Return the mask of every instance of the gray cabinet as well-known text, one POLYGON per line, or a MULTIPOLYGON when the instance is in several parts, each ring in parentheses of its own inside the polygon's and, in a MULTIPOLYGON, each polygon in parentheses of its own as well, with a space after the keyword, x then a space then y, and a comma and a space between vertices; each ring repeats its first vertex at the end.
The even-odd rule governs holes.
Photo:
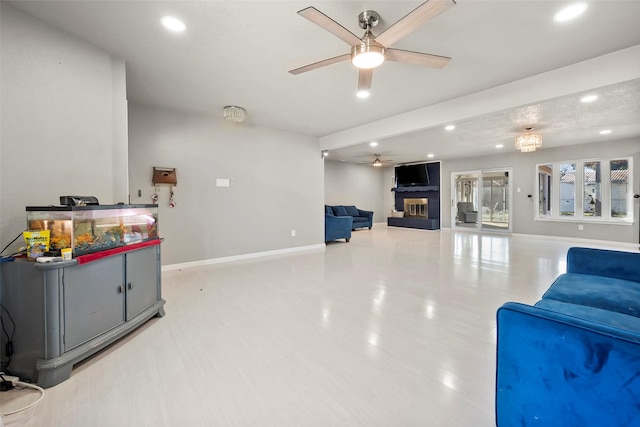
POLYGON ((116 255, 96 262, 62 269, 63 295, 64 331, 63 342, 65 351, 70 350, 111 329, 123 323, 125 319, 123 313, 125 304, 124 295, 124 280, 123 259, 124 255, 116 255))
POLYGON ((125 254, 126 290, 126 305, 125 320, 130 320, 160 299, 160 285, 159 287, 160 267, 159 260, 156 261, 156 252, 142 250, 125 254))
MULTIPOLYGON (((73 365, 110 344, 135 329, 152 317, 164 315, 164 301, 161 297, 160 248, 160 244, 127 251, 79 265, 76 260, 45 264, 22 260, 0 264, 2 295, 2 302, 14 319, 16 326, 9 372, 45 387, 53 386, 67 379, 70 375, 73 365)), ((2 348, 2 362, 8 361, 5 343, 7 337, 3 337, 2 348)), ((7 320, 3 311, 3 321, 7 320)))

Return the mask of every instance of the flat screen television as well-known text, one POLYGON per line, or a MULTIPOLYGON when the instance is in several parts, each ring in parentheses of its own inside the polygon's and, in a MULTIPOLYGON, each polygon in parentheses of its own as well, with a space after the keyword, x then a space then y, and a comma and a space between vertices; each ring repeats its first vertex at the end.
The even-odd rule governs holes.
POLYGON ((407 187, 412 186, 424 186, 429 185, 430 181, 426 162, 425 164, 416 164, 412 165, 396 166, 395 171, 396 180, 397 186, 407 187))

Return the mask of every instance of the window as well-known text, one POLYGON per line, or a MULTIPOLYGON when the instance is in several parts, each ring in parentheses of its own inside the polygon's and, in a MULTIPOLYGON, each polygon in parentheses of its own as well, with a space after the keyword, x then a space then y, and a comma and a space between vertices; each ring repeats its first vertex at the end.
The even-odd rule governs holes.
POLYGON ((611 160, 610 164, 611 176, 611 218, 627 218, 629 209, 628 209, 631 192, 629 188, 629 160, 625 159, 620 160, 611 160))
POLYGON ((629 184, 632 180, 631 173, 632 169, 631 158, 622 158, 618 159, 594 159, 574 161, 566 161, 537 165, 536 172, 537 191, 536 196, 536 219, 559 220, 573 220, 603 222, 631 222, 633 218, 631 189, 629 184))
POLYGON ((602 199, 601 188, 601 170, 599 161, 594 161, 592 162, 584 162, 583 177, 583 212, 584 216, 599 217, 601 216, 602 199))
POLYGON ((565 163, 560 165, 560 214, 563 216, 575 216, 575 199, 576 167, 576 163, 565 163))
POLYGON ((547 165, 538 165, 538 187, 539 191, 538 196, 538 215, 542 216, 551 215, 551 199, 552 195, 551 190, 551 184, 553 173, 553 166, 549 164, 547 165))

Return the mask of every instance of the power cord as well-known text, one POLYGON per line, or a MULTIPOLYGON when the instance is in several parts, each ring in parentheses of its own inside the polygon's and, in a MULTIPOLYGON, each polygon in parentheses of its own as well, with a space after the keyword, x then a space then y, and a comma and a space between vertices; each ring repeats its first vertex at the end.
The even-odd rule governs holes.
POLYGON ((4 373, 0 373, 0 377, 3 390, 6 388, 6 391, 13 389, 18 389, 19 386, 22 389, 28 388, 36 390, 40 392, 40 396, 33 402, 21 408, 11 411, 4 413, 0 413, 2 417, 18 413, 26 410, 34 406, 40 402, 44 397, 45 393, 44 389, 36 385, 20 381, 15 377, 8 380, 5 378, 4 373))
POLYGON ((0 324, 1 328, 7 339, 5 347, 5 352, 7 356, 7 361, 4 369, 7 371, 12 359, 13 349, 13 338, 15 333, 16 327, 15 322, 10 313, 5 306, 0 303, 0 309, 5 311, 9 320, 10 320, 12 324, 12 328, 11 335, 7 332, 1 311, 0 313, 0 324))
POLYGON ((24 234, 22 232, 15 237, 17 238, 15 238, 0 251, 0 255, 12 244, 19 238, 24 234))

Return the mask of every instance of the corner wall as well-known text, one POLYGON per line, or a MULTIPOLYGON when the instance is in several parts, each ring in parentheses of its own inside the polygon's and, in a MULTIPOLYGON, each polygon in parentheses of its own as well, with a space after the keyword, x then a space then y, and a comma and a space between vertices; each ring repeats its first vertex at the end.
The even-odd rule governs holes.
MULTIPOLYGON (((384 171, 392 168, 375 168, 369 165, 358 165, 325 159, 324 164, 324 199, 326 205, 353 205, 364 210, 369 210, 374 212, 373 222, 386 222, 386 218, 392 207, 385 209, 385 203, 383 195, 380 191, 383 185, 384 171)), ((393 186, 389 184, 389 189, 393 186)))
POLYGON ((162 254, 162 265, 176 264, 314 245, 324 244, 323 187, 323 163, 316 138, 267 128, 253 126, 249 123, 230 123, 220 116, 206 115, 131 104, 129 108, 129 172, 132 203, 151 203, 151 196, 155 190, 151 183, 153 166, 176 168, 178 185, 174 188, 176 208, 169 208, 169 186, 159 186, 159 231, 164 240, 162 254), (230 179, 230 187, 216 187, 216 179, 230 179))
MULTIPOLYGON (((0 241, 3 246, 24 229, 26 224, 25 206, 58 204, 60 195, 95 195, 103 205, 126 200, 126 179, 121 179, 123 167, 126 175, 127 154, 125 61, 113 57, 106 52, 16 10, 4 3, 0 3, 0 86, 0 241)), ((20 238, 10 249, 17 249, 22 243, 20 238)))

